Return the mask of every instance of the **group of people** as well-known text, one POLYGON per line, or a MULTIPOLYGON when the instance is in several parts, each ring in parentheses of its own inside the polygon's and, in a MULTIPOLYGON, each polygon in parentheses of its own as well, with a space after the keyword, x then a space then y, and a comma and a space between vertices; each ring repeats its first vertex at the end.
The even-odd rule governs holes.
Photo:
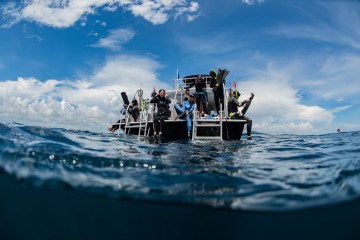
MULTIPOLYGON (((174 104, 174 108, 177 114, 176 119, 184 119, 187 123, 187 135, 190 139, 192 124, 193 113, 195 102, 200 115, 208 114, 208 96, 206 90, 206 84, 202 76, 200 74, 195 82, 185 87, 184 92, 185 96, 181 104, 174 104), (195 85, 195 94, 190 94, 190 89, 195 85)), ((160 89, 157 94, 154 88, 151 97, 150 103, 154 104, 157 108, 157 111, 153 114, 154 124, 154 136, 162 135, 164 127, 164 121, 170 118, 171 114, 170 107, 171 99, 167 97, 165 89, 160 89)), ((238 101, 240 94, 236 89, 232 93, 228 103, 228 111, 230 119, 242 119, 246 120, 247 128, 247 138, 248 140, 252 139, 251 134, 252 120, 244 115, 250 105, 254 95, 252 94, 250 98, 241 102, 238 101), (243 107, 242 111, 238 111, 238 107, 243 107)), ((220 111, 220 106, 224 107, 224 99, 223 82, 218 81, 216 72, 213 69, 210 73, 210 87, 212 88, 214 95, 215 107, 218 115, 220 111)), ((134 99, 128 109, 129 114, 137 121, 139 117, 139 108, 137 100, 134 99)), ((117 123, 119 123, 108 127, 108 131, 116 131, 119 127, 120 119, 117 123)))
MULTIPOLYGON (((166 95, 165 89, 160 89, 158 94, 155 92, 152 93, 152 98, 149 102, 156 104, 157 108, 157 112, 155 112, 153 116, 154 122, 154 136, 160 135, 161 137, 163 131, 164 121, 170 117, 171 113, 169 109, 169 104, 170 106, 171 101, 166 95)), ((194 109, 195 99, 194 95, 190 94, 189 89, 185 89, 185 96, 182 104, 175 104, 174 107, 177 114, 176 119, 186 119, 187 123, 187 132, 189 139, 190 137, 191 130, 192 124, 192 113, 194 109)))
MULTIPOLYGON (((194 86, 195 86, 195 96, 197 107, 197 109, 202 117, 205 114, 209 114, 208 107, 208 95, 206 91, 207 87, 206 88, 206 83, 202 75, 199 75, 194 83, 191 84, 184 89, 189 89, 194 86)), ((215 106, 217 114, 219 114, 220 110, 220 103, 223 111, 224 105, 224 101, 223 82, 225 81, 219 80, 221 81, 217 81, 217 77, 218 75, 215 70, 211 70, 209 76, 210 74, 210 87, 211 87, 214 94, 214 98, 215 106)))

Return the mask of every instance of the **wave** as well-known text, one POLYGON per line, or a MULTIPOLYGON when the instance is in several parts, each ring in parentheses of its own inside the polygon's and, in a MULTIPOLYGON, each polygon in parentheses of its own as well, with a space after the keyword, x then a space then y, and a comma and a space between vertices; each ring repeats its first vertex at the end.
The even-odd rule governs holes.
POLYGON ((27 126, 18 124, 0 124, 0 167, 5 172, 36 186, 54 186, 54 182, 64 184, 76 190, 119 198, 135 199, 231 209, 271 211, 282 211, 317 207, 336 204, 358 198, 360 194, 359 132, 352 132, 337 134, 313 135, 271 135, 257 132, 253 134, 255 141, 229 141, 225 142, 209 141, 172 141, 141 137, 95 133, 84 131, 27 126))

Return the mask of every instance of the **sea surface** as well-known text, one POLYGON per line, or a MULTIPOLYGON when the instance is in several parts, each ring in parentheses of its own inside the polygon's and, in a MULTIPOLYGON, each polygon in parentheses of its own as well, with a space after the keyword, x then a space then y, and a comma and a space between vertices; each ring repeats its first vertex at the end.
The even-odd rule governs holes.
POLYGON ((252 141, 241 140, 233 141, 192 141, 188 140, 174 141, 149 137, 126 136, 122 134, 106 133, 98 133, 58 128, 48 128, 29 126, 13 123, 0 123, 0 170, 35 188, 68 188, 72 190, 120 200, 141 201, 174 204, 182 204, 198 207, 220 208, 232 210, 279 211, 297 210, 341 204, 360 198, 360 132, 348 132, 319 135, 272 135, 255 132, 252 141))

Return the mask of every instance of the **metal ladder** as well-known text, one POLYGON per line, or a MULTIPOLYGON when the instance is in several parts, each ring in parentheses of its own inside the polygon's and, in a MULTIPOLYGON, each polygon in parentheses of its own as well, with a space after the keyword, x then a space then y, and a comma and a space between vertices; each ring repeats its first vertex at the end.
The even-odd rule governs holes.
MULTIPOLYGON (((198 115, 198 111, 194 110, 193 127, 192 136, 192 140, 223 140, 222 132, 223 128, 222 125, 223 127, 222 121, 223 123, 223 111, 220 111, 220 118, 218 119, 199 119, 197 115, 198 115), (198 136, 198 128, 202 128, 200 127, 214 127, 219 128, 219 135, 213 136, 198 136)), ((196 105, 195 108, 196 110, 196 105)))
POLYGON ((148 123, 149 119, 152 115, 150 110, 149 112, 148 103, 142 98, 143 94, 143 92, 140 88, 135 94, 134 99, 137 93, 139 98, 139 103, 138 103, 140 111, 139 120, 135 122, 130 122, 130 114, 128 111, 129 105, 126 111, 124 131, 126 135, 129 134, 131 129, 134 128, 138 128, 138 137, 140 137, 142 133, 144 137, 145 136, 149 134, 149 130, 147 133, 148 127, 148 123))
POLYGON ((148 123, 148 111, 143 111, 140 115, 139 127, 138 136, 139 138, 141 134, 141 132, 143 132, 143 136, 146 136, 147 134, 146 129, 147 131, 148 123), (145 117, 145 121, 144 122, 143 117, 145 117), (144 123, 144 125, 141 124, 144 123))
POLYGON ((134 128, 138 128, 138 137, 142 136, 141 135, 145 136, 148 135, 148 132, 146 131, 148 127, 148 121, 149 115, 148 111, 141 111, 139 121, 135 122, 130 122, 130 115, 131 114, 127 113, 124 130, 125 134, 129 134, 131 129, 134 128))

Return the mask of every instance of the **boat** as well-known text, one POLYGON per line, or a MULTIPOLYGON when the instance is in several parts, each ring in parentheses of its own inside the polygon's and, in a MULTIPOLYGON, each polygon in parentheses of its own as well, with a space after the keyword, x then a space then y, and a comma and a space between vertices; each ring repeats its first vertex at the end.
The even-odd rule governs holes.
MULTIPOLYGON (((163 138, 176 139, 188 139, 186 120, 177 118, 177 114, 174 107, 175 103, 182 103, 185 96, 184 92, 184 88, 189 87, 200 76, 204 79, 206 86, 206 90, 208 97, 208 113, 212 114, 202 116, 197 110, 196 106, 193 114, 191 140, 240 140, 247 120, 241 119, 232 119, 228 117, 228 109, 227 104, 230 97, 229 89, 224 86, 225 78, 229 72, 225 69, 219 71, 224 71, 219 81, 223 85, 224 103, 223 110, 220 110, 219 114, 215 114, 216 110, 214 98, 214 94, 210 86, 211 76, 204 74, 199 74, 187 76, 183 78, 176 78, 174 81, 174 90, 166 90, 166 94, 171 100, 170 108, 171 114, 170 118, 164 122, 162 136, 163 138)), ((154 136, 153 114, 156 110, 154 104, 150 103, 149 99, 143 99, 143 91, 138 89, 132 99, 137 99, 139 104, 140 114, 136 122, 128 111, 122 111, 123 115, 117 123, 124 134, 128 134, 142 136, 154 136)), ((130 104, 125 92, 121 92, 125 108, 128 108, 130 104)), ((196 89, 190 88, 190 94, 194 94, 196 89)))

